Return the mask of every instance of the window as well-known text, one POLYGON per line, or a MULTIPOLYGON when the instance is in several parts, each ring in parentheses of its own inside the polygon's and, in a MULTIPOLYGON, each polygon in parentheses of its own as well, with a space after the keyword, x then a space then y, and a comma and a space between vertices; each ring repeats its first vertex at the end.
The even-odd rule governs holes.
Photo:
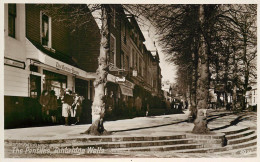
POLYGON ((43 74, 45 75, 43 83, 43 90, 45 90, 49 91, 54 90, 56 96, 60 96, 64 93, 64 89, 68 88, 67 87, 67 76, 60 74, 45 70, 43 70, 43 74))
POLYGON ((111 21, 112 19, 112 24, 115 28, 116 27, 115 23, 116 25, 116 11, 114 7, 112 7, 112 16, 111 21))
POLYGON ((129 56, 126 56, 126 70, 129 70, 129 56))
POLYGON ((122 25, 122 31, 123 41, 125 45, 126 43, 126 24, 124 22, 122 25))
POLYGON ((131 57, 132 61, 131 59, 132 63, 133 64, 131 64, 134 69, 135 67, 135 52, 133 48, 132 50, 131 57))
POLYGON ((122 52, 121 55, 121 69, 124 69, 125 68, 124 61, 124 52, 122 52))
POLYGON ((110 34, 110 63, 114 64, 116 67, 116 41, 114 36, 112 35, 114 34, 110 34))
POLYGON ((49 38, 49 17, 47 15, 43 14, 42 15, 41 19, 42 23, 42 29, 41 34, 42 32, 41 36, 42 40, 42 45, 48 46, 49 38))
POLYGON ((8 35, 11 37, 15 38, 15 29, 16 13, 16 4, 8 4, 8 35))
POLYGON ((139 57, 138 66, 138 70, 139 74, 142 74, 142 61, 141 57, 139 57))

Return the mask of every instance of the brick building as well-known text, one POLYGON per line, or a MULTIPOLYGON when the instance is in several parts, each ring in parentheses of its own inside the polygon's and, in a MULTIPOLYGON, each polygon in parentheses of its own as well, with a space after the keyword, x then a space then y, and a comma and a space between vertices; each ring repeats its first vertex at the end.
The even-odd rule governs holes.
MULTIPOLYGON (((43 90, 54 90, 57 97, 59 98, 65 88, 68 88, 84 97, 88 101, 83 107, 82 123, 91 123, 91 101, 93 101, 94 91, 93 82, 96 76, 95 72, 97 68, 100 44, 100 22, 94 18, 96 13, 89 14, 87 4, 85 7, 86 14, 89 19, 83 28, 79 28, 73 32, 70 27, 57 20, 55 16, 50 13, 46 14, 43 9, 43 5, 31 4, 5 4, 4 9, 5 46, 4 53, 5 59, 4 74, 5 128, 41 125, 41 107, 38 101, 43 90)), ((158 53, 147 50, 144 44, 145 39, 134 16, 126 13, 121 5, 113 5, 108 5, 109 45, 109 58, 108 62, 111 66, 107 79, 106 98, 113 100, 112 114, 116 116, 124 115, 128 115, 137 110, 142 111, 146 109, 147 103, 152 107, 160 101, 155 99, 160 98, 161 72, 158 53)), ((65 14, 65 19, 70 23, 76 23, 69 20, 65 14)), ((72 7, 80 7, 76 4, 68 5, 72 7)), ((133 116, 139 115, 135 112, 133 116)))
MULTIPOLYGON (((57 97, 60 97, 63 89, 68 88, 81 95, 87 100, 93 100, 93 92, 94 94, 93 82, 95 78, 95 71, 97 68, 97 58, 99 54, 99 50, 100 36, 98 27, 91 14, 89 20, 85 27, 74 32, 51 16, 46 14, 41 10, 41 6, 34 4, 5 4, 4 8, 5 18, 4 16, 5 42, 4 58, 5 62, 4 71, 5 119, 5 128, 21 126, 29 126, 35 124, 40 124, 40 110, 38 101, 42 90, 54 90, 57 97)), ((91 111, 90 106, 85 105, 83 109, 87 116, 83 116, 84 122, 91 122, 91 111)))

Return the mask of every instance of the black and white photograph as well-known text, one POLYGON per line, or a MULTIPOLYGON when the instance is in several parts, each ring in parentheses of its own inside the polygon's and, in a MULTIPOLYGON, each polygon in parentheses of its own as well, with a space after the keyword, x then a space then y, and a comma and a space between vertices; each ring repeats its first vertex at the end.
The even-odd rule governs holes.
POLYGON ((159 159, 166 158, 173 161, 179 158, 214 158, 239 158, 257 160, 257 120, 257 40, 257 23, 258 3, 252 3, 209 3, 164 3, 157 1, 153 4, 148 1, 138 3, 115 3, 107 1, 100 3, 88 0, 77 2, 33 2, 7 1, 2 3, 3 15, 2 56, 1 87, 3 101, 2 105, 3 155, 3 159, 66 159, 70 158, 85 159, 99 159, 103 158, 116 159, 142 159, 146 158, 159 159))

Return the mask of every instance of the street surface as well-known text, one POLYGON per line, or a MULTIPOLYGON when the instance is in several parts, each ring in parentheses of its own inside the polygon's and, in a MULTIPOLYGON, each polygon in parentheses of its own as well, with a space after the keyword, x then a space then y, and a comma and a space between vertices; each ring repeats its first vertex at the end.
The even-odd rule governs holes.
MULTIPOLYGON (((186 133, 190 133, 193 127, 193 123, 189 123, 186 121, 188 116, 188 110, 183 114, 177 114, 146 117, 139 117, 132 119, 113 121, 108 121, 103 124, 107 130, 112 132, 112 137, 129 136, 137 136, 146 135, 161 136, 186 133)), ((182 158, 209 157, 256 157, 256 150, 241 150, 233 152, 227 152, 217 154, 213 153, 174 153, 171 151, 151 151, 147 152, 143 151, 133 152, 126 152, 111 154, 46 154, 13 154, 11 145, 5 144, 5 157, 9 157, 16 158, 14 157, 24 158, 33 157, 42 158, 46 157, 57 158, 77 157, 82 158, 102 158, 109 157, 113 158, 132 157, 161 157, 175 158, 173 157, 182 158)), ((52 126, 28 128, 14 129, 5 130, 5 140, 19 139, 20 140, 53 140, 90 137, 89 135, 81 135, 80 133, 85 131, 90 125, 65 126, 61 125, 59 126, 52 126)), ((210 121, 209 122, 208 127, 216 132, 221 132, 223 125, 228 129, 234 128, 229 124, 233 119, 237 118, 238 114, 233 114, 227 111, 221 110, 216 111, 210 110, 209 117, 210 121)), ((242 120, 235 123, 236 128, 248 126, 253 129, 256 129, 256 113, 250 112, 245 112, 242 120)))

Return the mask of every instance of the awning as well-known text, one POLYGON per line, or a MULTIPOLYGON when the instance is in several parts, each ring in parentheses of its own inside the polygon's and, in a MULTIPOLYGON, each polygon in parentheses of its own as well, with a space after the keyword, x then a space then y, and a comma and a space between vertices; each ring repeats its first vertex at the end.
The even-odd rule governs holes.
POLYGON ((121 91, 123 95, 129 96, 133 97, 133 89, 130 88, 123 85, 120 85, 121 91))
POLYGON ((53 68, 51 69, 57 70, 62 73, 66 73, 84 79, 95 79, 96 77, 96 73, 92 72, 87 72, 74 66, 56 59, 51 57, 35 47, 27 38, 26 41, 26 49, 27 59, 30 59, 32 64, 42 67, 49 68, 53 68))

